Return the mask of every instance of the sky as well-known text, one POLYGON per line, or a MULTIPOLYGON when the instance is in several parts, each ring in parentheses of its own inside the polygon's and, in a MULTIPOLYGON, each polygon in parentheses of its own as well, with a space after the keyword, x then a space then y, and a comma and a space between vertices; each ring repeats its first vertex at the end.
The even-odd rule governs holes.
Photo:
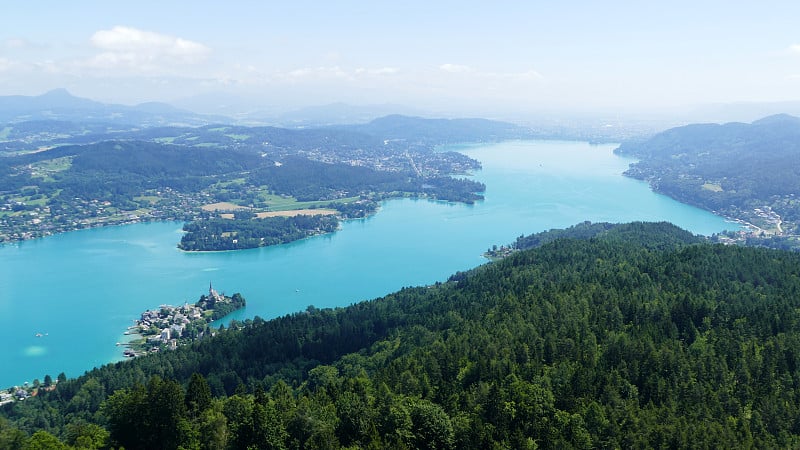
POLYGON ((5 3, 0 20, 0 95, 37 95, 56 88, 65 88, 75 95, 105 102, 134 104, 151 101, 220 105, 226 101, 282 109, 341 102, 352 104, 398 104, 421 108, 471 111, 634 111, 715 103, 800 101, 800 1, 679 0, 675 1, 473 1, 469 0, 343 1, 144 0, 130 1, 30 1, 5 3))

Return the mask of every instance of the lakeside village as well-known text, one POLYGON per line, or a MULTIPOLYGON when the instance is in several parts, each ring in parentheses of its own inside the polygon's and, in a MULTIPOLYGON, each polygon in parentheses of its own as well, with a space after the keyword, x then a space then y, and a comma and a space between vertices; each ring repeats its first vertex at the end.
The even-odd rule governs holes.
POLYGON ((143 312, 133 326, 129 327, 125 334, 136 336, 130 341, 116 345, 128 347, 122 352, 125 357, 134 357, 165 350, 174 350, 179 346, 207 336, 212 336, 215 332, 210 323, 246 306, 246 301, 238 292, 229 297, 218 293, 210 283, 208 295, 202 295, 194 305, 186 303, 182 306, 162 305, 157 309, 143 312))
MULTIPOLYGON (((234 311, 246 307, 246 301, 238 292, 229 297, 218 293, 210 283, 208 295, 202 295, 196 304, 185 304, 181 306, 162 305, 156 310, 146 310, 124 334, 134 336, 129 342, 116 344, 126 347, 122 354, 127 357, 134 357, 164 350, 176 349, 179 345, 184 345, 195 340, 214 335, 216 331, 209 325, 214 321, 222 318, 234 311)), ((65 380, 66 376, 62 373, 55 381, 48 374, 41 384, 37 378, 32 384, 27 382, 22 386, 16 386, 0 391, 0 406, 24 400, 37 395, 42 390, 54 390, 58 382, 65 380)), ((44 335, 36 333, 37 338, 44 335)))

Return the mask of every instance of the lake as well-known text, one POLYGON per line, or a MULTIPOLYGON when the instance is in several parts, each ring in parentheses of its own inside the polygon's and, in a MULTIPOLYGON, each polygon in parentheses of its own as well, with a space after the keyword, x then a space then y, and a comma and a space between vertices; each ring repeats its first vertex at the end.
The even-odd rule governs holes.
POLYGON ((374 217, 346 222, 338 232, 275 247, 223 253, 184 253, 175 248, 181 236, 180 222, 140 224, 84 230, 0 247, 0 339, 4 344, 0 386, 5 387, 64 372, 72 378, 95 366, 121 359, 123 332, 145 310, 168 304, 194 303, 212 282, 216 289, 229 295, 240 291, 249 305, 231 316, 238 319, 259 316, 266 319, 306 309, 310 304, 319 307, 343 306, 388 294, 405 286, 424 285, 446 280, 450 274, 487 262, 481 255, 490 246, 511 243, 517 236, 554 228, 563 228, 585 220, 618 222, 667 220, 696 233, 707 234, 739 227, 719 217, 652 192, 645 183, 620 176, 631 161, 613 155, 614 145, 595 146, 580 142, 540 141, 516 141, 497 144, 450 147, 480 160, 484 169, 474 176, 487 185, 485 201, 470 205, 407 199, 385 201, 374 217))

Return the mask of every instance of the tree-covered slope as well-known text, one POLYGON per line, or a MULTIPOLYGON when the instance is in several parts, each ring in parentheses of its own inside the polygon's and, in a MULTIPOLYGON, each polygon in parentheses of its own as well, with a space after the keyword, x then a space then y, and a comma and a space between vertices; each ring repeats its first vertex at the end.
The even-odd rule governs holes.
MULTIPOLYGON (((126 140, 104 141, 83 145, 65 145, 42 151, 0 158, 0 242, 33 238, 86 227, 124 223, 131 220, 194 220, 209 215, 201 207, 225 202, 230 208, 290 208, 292 203, 327 201, 350 203, 362 196, 374 201, 393 196, 413 195, 448 201, 472 203, 482 199, 483 184, 469 179, 449 177, 451 173, 462 173, 475 162, 463 155, 456 157, 428 152, 428 158, 407 155, 395 155, 403 162, 393 166, 369 150, 359 149, 357 140, 345 145, 354 133, 342 133, 341 141, 330 139, 330 145, 338 150, 328 152, 325 146, 276 150, 275 141, 269 144, 274 153, 270 154, 260 147, 256 150, 245 145, 218 144, 213 140, 218 132, 197 145, 152 141, 126 140)), ((224 139, 246 139, 233 130, 224 139)))
POLYGON ((399 115, 391 115, 378 118, 366 124, 346 126, 341 128, 356 130, 363 133, 389 140, 400 140, 424 143, 433 145, 448 143, 479 142, 531 138, 535 136, 531 129, 509 123, 484 119, 432 119, 399 115))
POLYGON ((749 124, 740 123, 716 124, 696 124, 667 130, 644 142, 622 144, 616 153, 640 158, 625 174, 648 181, 654 189, 682 201, 748 221, 766 230, 778 233, 800 234, 800 167, 800 119, 786 115, 769 116, 749 124))
MULTIPOLYGON (((239 331, 230 330, 186 348, 100 368, 5 411, 17 427, 29 433, 44 428, 70 442, 71 423, 95 423, 111 431, 111 441, 127 448, 145 448, 166 423, 175 424, 169 443, 222 448, 338 448, 346 446, 364 448, 786 448, 800 444, 800 254, 763 249, 692 243, 685 232, 667 224, 635 224, 607 230, 589 239, 560 239, 452 277, 448 282, 428 287, 407 288, 380 299, 331 310, 314 309, 269 321, 256 319, 239 331), (168 405, 161 398, 176 399, 168 405)), ((15 429, 5 425, 6 436, 15 429)))

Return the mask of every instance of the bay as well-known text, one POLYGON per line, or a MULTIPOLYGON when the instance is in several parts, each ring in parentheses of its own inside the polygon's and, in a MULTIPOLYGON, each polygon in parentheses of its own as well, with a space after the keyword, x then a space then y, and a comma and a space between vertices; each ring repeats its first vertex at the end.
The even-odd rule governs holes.
POLYGON ((477 158, 484 166, 474 177, 488 185, 484 201, 471 205, 408 199, 387 200, 374 217, 346 222, 338 232, 275 247, 223 253, 188 253, 177 250, 182 224, 173 222, 140 224, 77 231, 38 240, 0 246, 0 339, 4 343, 0 376, 0 386, 17 385, 63 372, 72 377, 96 366, 121 359, 123 332, 142 311, 166 304, 193 302, 213 284, 215 289, 230 294, 241 291, 249 305, 231 316, 239 320, 257 315, 266 319, 306 309, 310 305, 320 308, 342 306, 384 295, 406 286, 431 284, 443 280, 456 271, 469 269, 485 262, 482 253, 494 244, 509 244, 519 235, 568 226, 585 220, 618 222, 667 220, 696 233, 707 234, 739 226, 712 214, 653 193, 645 183, 620 176, 631 161, 613 155, 614 144, 594 146, 581 142, 541 141, 515 141, 496 144, 447 147, 477 158))

